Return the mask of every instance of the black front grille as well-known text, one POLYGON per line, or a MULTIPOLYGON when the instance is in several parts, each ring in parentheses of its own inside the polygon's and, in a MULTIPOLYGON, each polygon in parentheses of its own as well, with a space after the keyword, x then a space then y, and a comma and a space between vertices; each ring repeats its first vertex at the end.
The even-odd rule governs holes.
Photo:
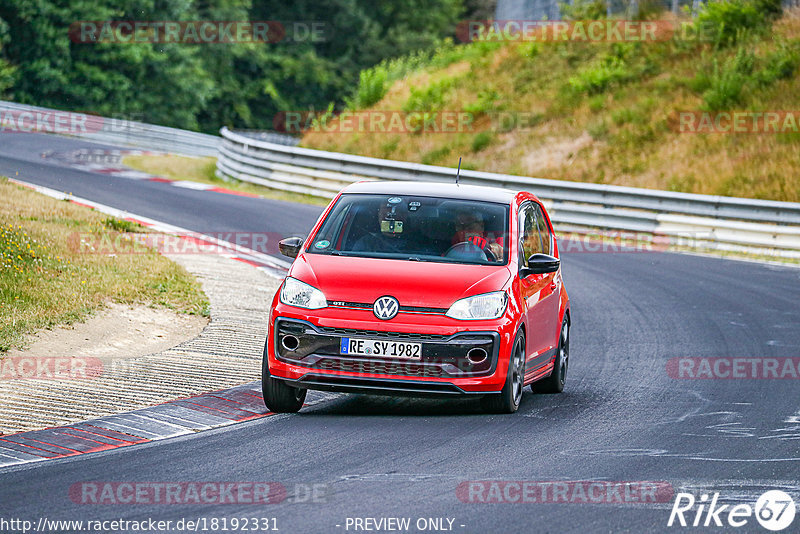
POLYGON ((447 313, 448 308, 438 308, 415 306, 401 306, 399 307, 399 311, 411 312, 416 313, 443 314, 447 313))
POLYGON ((275 320, 274 349, 278 360, 305 367, 350 373, 362 373, 409 376, 414 377, 447 377, 482 376, 493 372, 498 358, 499 336, 496 332, 464 332, 447 335, 377 331, 350 328, 320 327, 307 322, 294 319, 280 318, 275 320), (416 360, 382 357, 341 355, 342 338, 360 338, 421 343, 421 357, 416 360), (473 364, 467 357, 468 351, 477 348, 484 350, 487 356, 483 361, 473 364), (286 346, 284 342, 288 337, 292 346, 286 346))
POLYGON ((414 362, 391 362, 350 360, 334 358, 325 358, 308 367, 326 370, 331 370, 352 373, 361 373, 410 376, 427 377, 446 377, 451 376, 438 366, 432 365, 425 365, 414 362))
POLYGON ((327 327, 318 327, 320 331, 332 335, 352 337, 353 336, 361 336, 382 338, 403 339, 426 341, 442 341, 450 338, 452 336, 430 334, 408 333, 374 331, 355 329, 327 327))

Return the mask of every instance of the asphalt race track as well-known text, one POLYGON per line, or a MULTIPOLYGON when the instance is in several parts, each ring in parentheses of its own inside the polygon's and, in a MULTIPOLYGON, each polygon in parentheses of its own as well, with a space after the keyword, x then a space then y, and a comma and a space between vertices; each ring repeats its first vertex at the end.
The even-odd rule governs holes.
MULTIPOLYGON (((719 494, 719 503, 753 503, 766 490, 781 489, 800 500, 800 382, 796 379, 676 379, 666 365, 671 358, 796 358, 800 356, 800 269, 661 252, 563 253, 564 279, 572 300, 573 320, 570 366, 566 389, 562 395, 535 395, 526 390, 519 413, 511 416, 483 415, 476 400, 429 400, 339 395, 305 408, 300 414, 274 416, 188 436, 115 450, 0 470, 0 516, 27 519, 143 519, 167 520, 254 517, 275 518, 281 533, 354 532, 352 518, 410 518, 413 533, 420 518, 449 518, 454 532, 655 532, 688 530, 667 525, 675 493, 719 494), (189 481, 280 482, 289 496, 277 505, 230 504, 75 504, 68 493, 72 484, 87 482, 185 482, 189 481), (566 503, 472 503, 456 490, 465 481, 660 481, 672 489, 662 503, 610 502, 591 503, 572 494, 566 503), (318 484, 316 499, 305 490, 318 484)), ((200 232, 263 231, 305 236, 321 210, 317 207, 184 189, 153 182, 121 179, 65 168, 40 157, 45 150, 73 150, 91 145, 81 141, 42 135, 0 134, 0 173, 200 232)), ((752 516, 745 528, 714 528, 745 532, 764 532, 752 516)), ((800 532, 800 517, 788 531, 800 532)), ((693 521, 695 508, 685 516, 693 521)))
POLYGON ((120 178, 85 172, 65 166, 54 158, 43 158, 42 154, 50 151, 58 153, 68 152, 83 148, 115 148, 60 137, 37 134, 0 133, 0 175, 24 180, 150 218, 203 233, 236 232, 273 232, 304 235, 322 211, 320 207, 229 195, 225 195, 175 187, 165 183, 120 178))

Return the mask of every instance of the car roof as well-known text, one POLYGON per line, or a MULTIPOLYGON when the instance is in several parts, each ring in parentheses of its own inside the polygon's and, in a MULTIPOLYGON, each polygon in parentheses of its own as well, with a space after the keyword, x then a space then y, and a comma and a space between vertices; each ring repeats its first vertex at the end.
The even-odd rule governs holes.
POLYGON ((511 203, 520 192, 501 188, 437 182, 389 181, 363 181, 348 185, 341 193, 371 194, 411 195, 461 199, 468 200, 480 200, 507 204, 511 203))

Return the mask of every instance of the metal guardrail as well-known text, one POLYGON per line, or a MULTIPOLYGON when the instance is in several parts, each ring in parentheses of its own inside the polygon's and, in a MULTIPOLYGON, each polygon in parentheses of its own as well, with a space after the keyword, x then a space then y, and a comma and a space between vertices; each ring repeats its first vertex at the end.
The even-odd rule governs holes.
MULTIPOLYGON (((223 178, 253 182, 270 188, 329 198, 351 182, 366 179, 448 182, 454 179, 455 169, 307 149, 296 147, 296 138, 270 132, 233 132, 223 127, 220 137, 123 119, 107 118, 0 101, 0 131, 39 132, 74 136, 104 144, 195 156, 218 156, 217 175, 223 178)), ((680 193, 625 187, 551 180, 464 170, 461 174, 461 183, 530 190, 547 203, 552 219, 560 229, 599 229, 667 236, 671 243, 696 248, 742 251, 800 259, 800 203, 793 203, 680 193)))
MULTIPOLYGON (((462 170, 460 183, 531 191, 547 203, 553 222, 564 228, 594 228, 668 236, 673 244, 697 248, 738 251, 794 258, 800 258, 800 203, 794 203, 660 191, 628 187, 562 181, 462 170)), ((449 182, 454 179, 455 169, 279 145, 256 139, 223 128, 217 167, 217 176, 260 184, 270 188, 307 194, 330 199, 342 188, 355 181, 367 179, 449 182)))
POLYGON ((236 130, 238 134, 258 140, 289 146, 297 146, 299 143, 299 138, 291 135, 268 131, 256 130, 252 131, 248 130, 237 130, 236 130))
MULTIPOLYGON (((220 137, 168 127, 154 125, 123 118, 111 118, 56 110, 4 101, 0 101, 0 131, 55 133, 77 137, 112 146, 127 146, 140 149, 194 156, 216 156, 222 141, 220 137)), ((291 145, 297 144, 296 138, 282 134, 259 132, 257 138, 271 142, 291 145)))
POLYGON ((221 139, 215 136, 167 127, 153 125, 122 118, 111 118, 49 109, 10 102, 0 101, 0 131, 7 131, 53 133, 76 137, 114 146, 127 146, 141 149, 195 156, 216 156, 221 139))

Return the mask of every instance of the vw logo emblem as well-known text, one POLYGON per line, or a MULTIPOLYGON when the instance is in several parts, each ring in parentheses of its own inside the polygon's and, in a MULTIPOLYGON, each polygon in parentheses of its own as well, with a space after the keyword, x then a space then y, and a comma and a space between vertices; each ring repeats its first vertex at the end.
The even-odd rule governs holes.
POLYGON ((394 297, 388 296, 383 296, 376 300, 373 307, 374 315, 381 320, 389 320, 396 316, 399 310, 399 302, 394 297))

